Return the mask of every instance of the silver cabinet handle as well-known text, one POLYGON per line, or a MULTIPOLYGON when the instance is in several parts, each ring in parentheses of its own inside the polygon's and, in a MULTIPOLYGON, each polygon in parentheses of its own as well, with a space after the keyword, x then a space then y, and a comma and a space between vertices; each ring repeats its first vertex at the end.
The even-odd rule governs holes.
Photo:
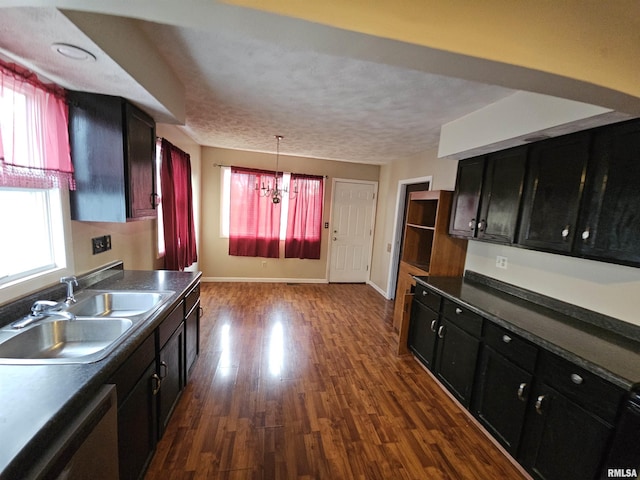
POLYGON ((522 401, 526 401, 526 393, 527 383, 521 383, 517 391, 517 395, 518 399, 522 401))
POLYGON ((508 344, 509 343, 512 341, 512 338, 509 336, 505 334, 504 336, 503 334, 502 340, 503 342, 508 344))
POLYGON ((455 311, 455 313, 459 315, 460 314, 464 311, 463 310, 459 308, 456 308, 455 311))
POLYGON ((444 325, 441 325, 438 330, 438 337, 442 339, 445 335, 445 329, 444 325))
POLYGON ((487 220, 483 219, 479 221, 477 227, 479 231, 484 231, 484 230, 486 226, 486 221, 487 220))
POLYGON ((431 331, 435 333, 436 331, 437 320, 433 320, 430 325, 430 327, 431 331))
POLYGON ((422 294, 423 297, 428 295, 428 293, 425 289, 424 291, 423 289, 422 294))
POLYGON ((472 231, 475 227, 475 218, 473 218, 468 224, 469 227, 472 231))
POLYGON ((158 375, 154 373, 151 377, 151 379, 155 384, 155 385, 152 390, 152 393, 154 396, 158 394, 160 390, 161 386, 161 379, 158 375))
POLYGON ((540 415, 544 415, 544 411, 543 409, 544 405, 543 404, 546 398, 546 395, 542 395, 538 396, 536 401, 535 404, 535 408, 536 412, 540 415))
POLYGON ((583 232, 581 236, 584 241, 586 241, 590 236, 590 229, 588 226, 583 232))
POLYGON ((564 229, 563 229, 561 233, 563 240, 565 240, 568 238, 570 231, 570 225, 566 225, 564 229))
POLYGON ((161 369, 164 368, 164 374, 162 374, 161 373, 160 378, 164 379, 167 376, 168 372, 168 365, 163 361, 160 362, 160 367, 161 369))
POLYGON ((574 373, 570 375, 571 380, 574 384, 579 385, 583 383, 584 379, 579 375, 574 373))

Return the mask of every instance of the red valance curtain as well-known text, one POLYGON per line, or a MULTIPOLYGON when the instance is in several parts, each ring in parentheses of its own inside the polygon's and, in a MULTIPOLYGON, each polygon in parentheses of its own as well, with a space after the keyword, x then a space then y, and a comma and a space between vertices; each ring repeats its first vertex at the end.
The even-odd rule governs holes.
POLYGON ((320 259, 323 202, 324 177, 296 174, 291 174, 290 190, 294 189, 298 192, 289 201, 289 205, 285 246, 285 258, 320 259))
POLYGON ((182 270, 197 260, 197 254, 193 207, 190 156, 163 138, 161 144, 161 178, 163 221, 165 245, 165 268, 171 270, 182 270))
MULTIPOLYGON (((259 190, 263 185, 268 188, 274 186, 276 178, 274 172, 236 167, 231 167, 229 239, 229 254, 236 256, 248 256, 274 258, 279 258, 279 245, 280 217, 281 211, 280 204, 274 204, 270 196, 261 196, 259 190)), ((282 175, 278 173, 278 182, 281 189, 282 186, 282 175)))
POLYGON ((75 189, 69 143, 68 128, 68 108, 66 104, 64 90, 58 87, 42 83, 35 74, 17 65, 0 61, 0 186, 31 188, 64 188, 75 189))

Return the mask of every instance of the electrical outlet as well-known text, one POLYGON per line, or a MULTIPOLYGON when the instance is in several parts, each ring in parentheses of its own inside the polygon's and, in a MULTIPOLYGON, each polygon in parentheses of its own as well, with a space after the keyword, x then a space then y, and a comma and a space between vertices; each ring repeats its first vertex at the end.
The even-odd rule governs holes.
POLYGON ((106 235, 104 236, 92 238, 92 250, 94 255, 111 249, 111 235, 106 235))
POLYGON ((507 265, 508 265, 507 261, 507 257, 498 255, 496 258, 496 267, 499 268, 503 269, 507 269, 507 265))

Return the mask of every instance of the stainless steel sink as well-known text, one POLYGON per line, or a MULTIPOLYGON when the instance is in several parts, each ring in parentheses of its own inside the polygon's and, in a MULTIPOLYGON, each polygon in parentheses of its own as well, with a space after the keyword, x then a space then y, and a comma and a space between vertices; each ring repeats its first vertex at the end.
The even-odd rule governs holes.
POLYGON ((120 318, 83 318, 74 320, 49 320, 38 323, 15 334, 0 344, 0 362, 7 363, 41 363, 45 358, 47 363, 88 363, 102 358, 119 343, 118 340, 134 325, 130 319, 120 318))
POLYGON ((67 311, 72 313, 78 317, 90 316, 93 317, 132 317, 147 314, 152 310, 167 296, 168 292, 124 291, 110 291, 91 293, 89 297, 81 300, 67 308, 67 311))

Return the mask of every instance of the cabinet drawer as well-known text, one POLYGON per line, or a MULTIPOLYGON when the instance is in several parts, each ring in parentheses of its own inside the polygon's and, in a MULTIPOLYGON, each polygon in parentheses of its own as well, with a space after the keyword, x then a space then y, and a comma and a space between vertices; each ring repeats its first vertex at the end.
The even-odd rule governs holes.
POLYGON ((116 385, 117 390, 118 406, 122 404, 133 389, 145 370, 155 359, 155 347, 154 336, 152 333, 124 362, 112 376, 108 382, 116 385))
POLYGON ((458 326, 467 332, 477 337, 480 337, 482 330, 482 324, 483 318, 479 315, 456 303, 446 299, 443 299, 442 304, 442 312, 445 317, 458 326))
POLYGON ((181 302, 165 319, 158 328, 159 348, 162 348, 178 327, 182 322, 184 318, 184 302, 181 302))
POLYGON ((415 289, 415 293, 414 298, 422 304, 430 308, 436 312, 439 312, 440 308, 441 296, 438 294, 418 283, 417 282, 415 289))
POLYGON ((534 372, 538 349, 536 347, 513 333, 490 322, 486 322, 485 331, 485 342, 495 350, 522 368, 529 372, 534 372))
POLYGON ((185 317, 190 313, 193 308, 200 297, 200 282, 185 296, 185 317))
POLYGON ((613 423, 624 394, 623 390, 592 373, 585 370, 570 362, 543 350, 541 354, 541 373, 544 382, 583 407, 609 422, 613 423))

